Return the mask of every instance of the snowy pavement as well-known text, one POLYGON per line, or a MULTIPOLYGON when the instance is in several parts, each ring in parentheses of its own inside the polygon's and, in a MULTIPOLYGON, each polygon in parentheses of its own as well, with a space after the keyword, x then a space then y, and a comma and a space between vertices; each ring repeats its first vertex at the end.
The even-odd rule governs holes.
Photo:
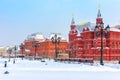
POLYGON ((4 59, 0 59, 0 80, 120 80, 120 65, 118 64, 106 64, 103 66, 102 66, 98 64, 89 65, 91 64, 86 64, 80 63, 82 64, 66 63, 55 62, 52 60, 47 60, 46 62, 42 62, 39 60, 26 60, 16 59, 16 63, 14 65, 12 59, 10 63, 9 61, 6 68, 4 66, 4 62, 7 60, 8 62, 8 59, 4 59), (8 74, 4 74, 5 71, 7 71, 10 73, 8 74))

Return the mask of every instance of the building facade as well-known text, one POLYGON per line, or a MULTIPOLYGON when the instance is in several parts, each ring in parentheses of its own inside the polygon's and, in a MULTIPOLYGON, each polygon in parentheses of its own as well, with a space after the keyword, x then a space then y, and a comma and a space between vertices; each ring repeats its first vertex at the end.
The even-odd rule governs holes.
POLYGON ((102 21, 103 23, 103 18, 101 16, 100 10, 99 8, 96 20, 96 24, 94 26, 93 24, 89 22, 83 23, 79 25, 76 25, 74 19, 74 17, 72 17, 72 20, 69 33, 69 46, 68 51, 71 58, 92 58, 94 60, 100 60, 101 54, 101 42, 103 46, 102 52, 103 54, 103 60, 110 61, 114 60, 116 61, 120 60, 120 31, 119 29, 114 27, 110 27, 110 32, 106 34, 103 34, 106 33, 105 29, 103 29, 103 33, 102 37, 101 38, 101 33, 100 31, 101 27, 100 25, 102 21), (95 27, 96 26, 98 26, 98 31, 96 34, 95 27))
POLYGON ((15 46, 8 46, 4 47, 0 47, 0 57, 14 57, 16 56, 14 55, 19 56, 19 50, 20 52, 19 46, 16 46, 16 52, 15 50, 15 46), (11 50, 11 51, 10 52, 10 50, 11 50))
POLYGON ((56 48, 57 48, 58 52, 58 54, 61 54, 66 52, 66 49, 68 49, 68 42, 60 35, 62 34, 57 33, 54 33, 50 34, 49 38, 45 38, 41 33, 35 33, 30 35, 29 35, 27 39, 27 40, 24 41, 24 54, 26 54, 26 56, 35 56, 41 58, 44 56, 44 57, 49 58, 54 58, 55 56, 55 48, 56 48), (55 46, 54 42, 53 44, 51 38, 55 36, 55 34, 57 34, 58 37, 60 37, 60 41, 58 45, 57 43, 57 47, 56 47, 55 46), (38 46, 36 48, 34 47, 34 43, 37 43, 38 46))

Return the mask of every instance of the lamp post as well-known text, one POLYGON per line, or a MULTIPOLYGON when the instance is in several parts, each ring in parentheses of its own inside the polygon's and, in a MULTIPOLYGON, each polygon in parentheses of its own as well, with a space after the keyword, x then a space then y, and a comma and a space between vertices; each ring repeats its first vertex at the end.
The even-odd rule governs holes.
POLYGON ((15 46, 14 48, 15 54, 13 62, 13 64, 15 64, 16 54, 17 47, 15 46))
POLYGON ((108 24, 107 27, 104 29, 104 23, 103 22, 100 23, 100 26, 95 26, 95 32, 96 32, 96 36, 99 36, 100 35, 101 38, 101 48, 100 48, 100 65, 104 65, 104 63, 103 63, 103 36, 107 36, 110 30, 110 28, 108 24), (100 34, 99 34, 100 31, 100 34), (99 30, 99 29, 101 29, 99 30), (100 27, 100 28, 99 28, 100 27))
POLYGON ((51 39, 53 44, 55 44, 55 59, 57 59, 58 55, 58 51, 57 46, 59 45, 60 41, 61 38, 56 35, 58 34, 55 34, 51 39))
POLYGON ((23 55, 24 46, 22 42, 20 46, 19 46, 22 52, 22 61, 24 56, 23 55))
POLYGON ((12 49, 10 47, 8 50, 9 58, 8 62, 9 61, 10 63, 10 56, 12 52, 12 49))
POLYGON ((35 53, 34 54, 34 61, 36 58, 36 50, 38 46, 39 48, 39 43, 35 42, 33 42, 32 45, 34 48, 35 53))

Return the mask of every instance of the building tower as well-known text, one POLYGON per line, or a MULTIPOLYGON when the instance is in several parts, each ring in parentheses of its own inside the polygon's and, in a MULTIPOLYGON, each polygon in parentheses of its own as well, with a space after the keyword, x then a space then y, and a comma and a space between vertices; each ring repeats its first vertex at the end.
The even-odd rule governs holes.
MULTIPOLYGON (((95 33, 97 32, 94 32, 94 44, 93 42, 94 46, 95 47, 100 47, 101 43, 101 37, 100 32, 101 34, 100 29, 102 28, 100 24, 103 23, 103 18, 101 17, 100 6, 99 4, 98 9, 98 11, 96 21, 96 26, 94 27, 98 26, 99 31, 98 29, 99 32, 95 33)), ((103 43, 107 44, 106 43, 106 40, 104 36, 103 37, 103 43)), ((104 26, 103 27, 104 29, 104 26)))
POLYGON ((71 58, 75 57, 74 52, 74 51, 73 48, 74 50, 73 43, 74 45, 74 40, 75 40, 78 33, 76 29, 76 27, 74 19, 74 15, 72 15, 72 19, 69 33, 69 57, 71 58))
POLYGON ((102 16, 101 18, 100 8, 100 4, 98 7, 98 12, 96 20, 96 24, 98 27, 103 20, 102 16))
MULTIPOLYGON (((99 55, 96 57, 96 60, 100 60, 101 61, 101 56, 102 56, 102 58, 104 57, 103 54, 107 53, 107 50, 105 48, 106 47, 106 38, 104 34, 105 34, 104 23, 103 23, 103 18, 101 17, 101 13, 100 13, 100 6, 98 6, 98 14, 97 14, 97 18, 96 18, 96 26, 95 26, 95 30, 94 30, 94 42, 93 42, 93 46, 95 48, 95 51, 94 54, 99 55), (97 30, 96 30, 97 29, 97 30)), ((101 64, 104 62, 102 61, 101 64)), ((103 59, 102 59, 103 60, 103 59)))

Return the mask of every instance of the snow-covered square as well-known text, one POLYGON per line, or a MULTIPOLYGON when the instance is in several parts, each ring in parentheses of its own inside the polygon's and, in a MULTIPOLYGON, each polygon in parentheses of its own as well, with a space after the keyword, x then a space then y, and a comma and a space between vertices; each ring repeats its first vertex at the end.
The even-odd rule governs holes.
POLYGON ((120 80, 120 75, 119 77, 120 71, 120 64, 106 64, 103 66, 100 65, 96 63, 92 64, 94 65, 79 63, 81 64, 75 63, 54 62, 53 60, 47 60, 44 62, 39 61, 41 60, 30 60, 24 59, 24 60, 17 58, 16 57, 16 62, 17 63, 13 64, 13 60, 12 58, 10 62, 8 62, 8 59, 1 58, 0 61, 0 80, 120 80), (7 61, 7 65, 6 69, 4 66, 4 62, 7 61), (10 73, 8 74, 4 74, 5 71, 7 71, 10 73))

